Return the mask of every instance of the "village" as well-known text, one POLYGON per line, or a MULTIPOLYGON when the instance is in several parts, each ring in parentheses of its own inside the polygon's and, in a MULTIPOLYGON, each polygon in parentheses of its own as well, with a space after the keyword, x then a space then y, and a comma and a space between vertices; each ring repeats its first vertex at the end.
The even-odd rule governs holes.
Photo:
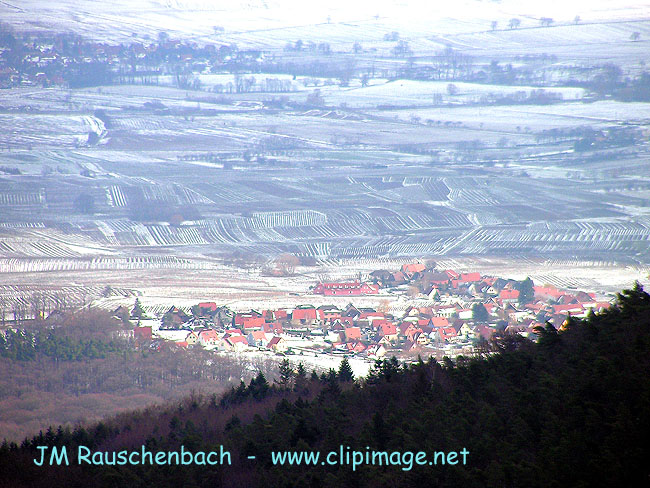
POLYGON ((378 270, 369 274, 368 281, 320 282, 311 289, 310 294, 333 298, 350 297, 347 306, 299 304, 292 309, 233 311, 214 302, 201 302, 187 310, 172 305, 159 319, 145 318, 144 311, 138 301, 129 315, 138 323, 134 330, 134 338, 139 346, 157 348, 163 343, 172 344, 179 348, 201 347, 223 353, 248 353, 262 351, 272 355, 310 357, 327 355, 352 357, 372 362, 385 356, 395 356, 406 361, 416 358, 432 356, 439 360, 473 355, 485 348, 494 337, 515 334, 536 340, 535 328, 550 323, 561 329, 568 316, 580 318, 609 307, 610 302, 597 299, 595 294, 577 290, 563 291, 551 285, 537 286, 529 279, 518 281, 483 275, 479 272, 459 273, 451 269, 439 270, 420 263, 404 264, 399 271, 378 270), (354 297, 380 296, 391 291, 393 296, 405 293, 428 306, 408 306, 403 314, 389 313, 388 300, 381 300, 381 307, 355 307, 354 297))

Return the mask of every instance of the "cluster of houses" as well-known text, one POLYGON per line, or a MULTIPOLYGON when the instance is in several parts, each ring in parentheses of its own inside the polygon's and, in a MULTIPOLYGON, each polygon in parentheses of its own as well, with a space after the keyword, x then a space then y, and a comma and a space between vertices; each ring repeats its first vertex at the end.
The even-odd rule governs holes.
POLYGON ((111 44, 82 39, 76 35, 64 34, 15 37, 8 33, 5 37, 5 42, 0 47, 0 88, 9 88, 21 86, 65 86, 71 83, 69 74, 85 67, 96 69, 100 65, 118 77, 114 81, 134 82, 135 78, 152 81, 170 63, 183 64, 193 72, 205 72, 216 66, 226 66, 230 63, 256 62, 264 55, 259 51, 239 51, 235 46, 223 45, 213 45, 199 46, 171 39, 162 33, 158 40, 145 43, 135 41, 128 44, 111 44))
POLYGON ((534 328, 549 321, 559 328, 569 314, 578 317, 609 307, 611 303, 596 300, 594 293, 562 291, 551 285, 535 286, 530 279, 522 282, 482 275, 478 272, 460 273, 453 270, 427 270, 423 264, 409 264, 389 277, 386 272, 370 273, 376 283, 363 283, 359 281, 318 284, 312 292, 328 296, 378 295, 382 287, 390 287, 393 281, 403 285, 402 280, 425 291, 412 303, 425 302, 422 306, 412 305, 396 314, 372 308, 361 308, 349 303, 343 307, 332 305, 300 305, 291 310, 286 309, 240 312, 233 312, 212 302, 201 303, 192 308, 191 314, 173 306, 164 316, 159 330, 143 327, 136 328, 135 338, 150 339, 155 336, 171 338, 173 334, 176 345, 183 348, 197 345, 216 350, 238 352, 254 349, 268 350, 278 354, 310 352, 353 355, 370 358, 379 358, 386 354, 454 355, 472 353, 477 344, 497 334, 518 334, 535 338, 534 328))

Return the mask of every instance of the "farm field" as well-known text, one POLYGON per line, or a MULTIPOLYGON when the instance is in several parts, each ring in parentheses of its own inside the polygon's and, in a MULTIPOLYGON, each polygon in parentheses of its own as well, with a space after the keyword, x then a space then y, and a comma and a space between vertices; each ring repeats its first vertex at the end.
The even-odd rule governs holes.
POLYGON ((649 53, 650 9, 634 2, 574 2, 575 12, 530 1, 479 2, 468 0, 449 6, 423 5, 420 9, 388 1, 355 7, 336 1, 316 9, 291 1, 291 16, 284 15, 287 2, 210 2, 199 0, 154 0, 108 4, 87 1, 50 4, 30 0, 0 4, 3 23, 39 42, 49 32, 72 32, 95 44, 83 59, 103 59, 132 42, 132 54, 106 63, 116 75, 111 83, 41 83, 49 56, 28 56, 38 69, 33 78, 0 91, 0 274, 7 298, 22 300, 41 284, 50 292, 69 287, 76 301, 92 300, 111 305, 139 294, 153 306, 172 298, 185 305, 209 295, 237 305, 272 300, 290 305, 292 293, 304 294, 322 273, 336 274, 338 266, 367 274, 375 263, 427 259, 501 266, 501 270, 527 269, 541 280, 608 290, 646 276, 650 257, 650 102, 628 101, 629 93, 598 93, 598 86, 614 76, 622 83, 642 74, 649 53), (271 276, 277 257, 289 253, 305 264, 296 280, 271 276), (156 46, 179 50, 182 62, 170 55, 148 57, 156 46), (195 47, 212 47, 213 61, 203 61, 195 47), (107 285, 125 292, 100 296, 107 285), (36 4, 42 7, 37 20, 32 14, 36 4))

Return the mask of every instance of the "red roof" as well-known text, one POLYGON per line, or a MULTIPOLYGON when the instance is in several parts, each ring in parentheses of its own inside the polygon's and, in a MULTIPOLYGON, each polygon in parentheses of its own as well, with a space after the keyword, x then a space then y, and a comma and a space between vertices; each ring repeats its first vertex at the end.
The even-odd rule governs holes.
POLYGON ((269 333, 281 334, 283 333, 283 329, 281 324, 279 323, 273 323, 269 324, 264 324, 263 329, 264 332, 269 333))
POLYGON ((203 330, 198 334, 200 339, 204 341, 208 341, 212 340, 213 341, 218 339, 218 335, 216 331, 212 329, 207 329, 209 330, 203 330))
POLYGON ((217 307, 216 303, 212 302, 202 302, 198 304, 198 307, 201 309, 207 309, 212 311, 216 311, 217 307))
POLYGON ((230 342, 232 344, 239 343, 243 343, 247 345, 248 345, 248 342, 246 337, 242 336, 239 336, 235 335, 237 336, 232 336, 227 338, 226 340, 230 342))
POLYGON ((312 307, 313 308, 302 308, 294 309, 292 313, 292 320, 317 320, 317 313, 316 309, 312 307))
POLYGON ((433 327, 445 327, 449 325, 448 319, 445 317, 434 317, 431 319, 433 327))
POLYGON ((383 336, 392 335, 396 335, 397 333, 397 329, 395 325, 389 322, 382 324, 380 330, 380 335, 383 336))
POLYGON ((438 333, 440 337, 442 340, 446 340, 449 338, 457 336, 457 334, 456 330, 452 327, 444 327, 438 329, 438 333))
POLYGON ((346 344, 347 347, 349 351, 361 352, 365 350, 367 348, 366 347, 363 343, 359 341, 354 341, 356 342, 350 342, 346 344))
POLYGON ((424 271, 427 267, 423 264, 419 263, 415 263, 411 264, 404 264, 400 270, 406 274, 412 275, 412 274, 424 271))
POLYGON ((386 324, 390 325, 393 323, 389 320, 385 319, 380 319, 376 320, 373 320, 371 324, 372 328, 376 330, 377 330, 381 328, 386 324))
POLYGON ((356 339, 358 339, 357 340, 361 338, 361 331, 359 327, 349 327, 345 328, 345 335, 347 340, 356 339))
POLYGON ((401 282, 406 281, 406 277, 404 273, 400 271, 393 273, 393 277, 394 281, 399 282, 401 282))
POLYGON ((582 304, 563 304, 559 305, 554 305, 553 307, 554 313, 571 312, 580 312, 584 309, 583 308, 582 304))
POLYGON ((540 296, 545 296, 557 298, 563 294, 563 292, 561 292, 555 287, 551 285, 547 286, 534 286, 534 294, 540 296))
POLYGON ((489 313, 492 313, 493 311, 497 306, 498 305, 492 302, 488 302, 490 303, 485 303, 483 304, 486 309, 489 313))
POLYGON ((259 331, 255 331, 251 332, 251 335, 255 341, 260 340, 266 339, 266 332, 261 330, 259 331))
POLYGON ((338 310, 329 310, 319 309, 318 312, 319 318, 322 320, 328 319, 329 320, 341 319, 341 311, 337 309, 338 310))
POLYGON ((359 320, 368 319, 366 318, 372 317, 374 323, 374 320, 378 320, 379 317, 383 318, 386 316, 383 313, 374 311, 362 311, 359 316, 359 320))
POLYGON ((315 287, 314 292, 316 294, 321 294, 330 296, 335 295, 356 295, 377 294, 379 290, 379 285, 364 283, 356 281, 357 282, 329 283, 320 283, 315 287))
POLYGON ((517 290, 512 290, 504 289, 499 293, 499 297, 502 299, 518 299, 519 295, 519 291, 517 290))
POLYGON ((479 272, 475 272, 473 273, 465 273, 460 276, 460 280, 464 282, 477 282, 481 280, 481 276, 479 272))
POLYGON ((262 328, 265 322, 265 318, 263 317, 244 317, 243 320, 242 324, 245 329, 256 328, 262 328))
POLYGON ((262 318, 262 322, 263 324, 263 319, 264 318, 259 315, 251 313, 236 313, 234 319, 234 325, 237 326, 243 326, 246 321, 252 318, 262 318))

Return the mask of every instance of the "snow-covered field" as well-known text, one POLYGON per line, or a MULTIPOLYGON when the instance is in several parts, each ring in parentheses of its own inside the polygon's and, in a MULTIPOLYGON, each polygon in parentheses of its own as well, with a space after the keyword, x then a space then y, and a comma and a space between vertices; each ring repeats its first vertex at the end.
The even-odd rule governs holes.
POLYGON ((440 96, 442 101, 449 103, 458 103, 479 102, 482 98, 487 96, 502 97, 518 93, 523 93, 528 97, 534 90, 541 90, 561 96, 563 100, 578 100, 584 96, 585 90, 581 88, 557 87, 507 86, 457 82, 402 80, 395 80, 386 83, 363 87, 344 89, 337 87, 322 87, 321 91, 327 104, 337 106, 344 102, 349 107, 372 108, 382 105, 394 105, 401 106, 431 104, 436 96, 440 96), (458 92, 453 96, 449 94, 449 85, 453 85, 458 92))
POLYGON ((89 133, 94 133, 99 137, 103 136, 105 132, 104 124, 95 117, 85 115, 81 116, 74 115, 14 114, 0 114, 0 127, 4 128, 0 132, 0 148, 5 149, 14 147, 46 147, 50 148, 65 147, 76 147, 87 144, 89 133))
POLYGON ((0 17, 19 28, 69 30, 97 39, 124 40, 147 37, 155 39, 159 31, 164 30, 173 35, 214 42, 223 38, 250 46, 280 46, 301 38, 309 38, 317 42, 325 38, 336 47, 356 41, 379 42, 385 33, 398 30, 408 38, 489 31, 491 22, 496 20, 504 29, 513 16, 521 19, 520 31, 539 26, 539 17, 552 17, 557 24, 572 24, 575 16, 580 15, 584 23, 598 22, 604 19, 638 19, 650 15, 650 5, 636 0, 598 1, 575 0, 568 2, 549 2, 505 0, 498 3, 467 0, 443 4, 435 2, 399 2, 391 0, 350 2, 339 0, 318 3, 295 0, 236 0, 116 0, 112 2, 100 2, 89 0, 63 0, 51 3, 40 0, 8 0, 0 4, 0 17))
POLYGON ((535 132, 556 128, 587 126, 597 127, 615 123, 624 120, 642 121, 650 119, 650 103, 636 102, 598 101, 591 103, 568 103, 549 105, 480 106, 472 107, 448 107, 417 109, 387 110, 371 112, 378 115, 397 118, 403 121, 412 121, 416 120, 420 123, 459 123, 475 129, 506 131, 517 134, 517 126, 521 130, 527 127, 535 132))
MULTIPOLYGON (((318 268, 300 268, 298 276, 283 278, 271 278, 262 276, 257 272, 244 273, 232 268, 220 267, 210 272, 197 270, 172 274, 151 269, 147 271, 148 280, 143 280, 140 273, 130 271, 89 273, 77 276, 77 281, 86 285, 113 284, 139 290, 141 303, 149 310, 160 313, 174 305, 188 309, 200 301, 213 301, 237 311, 243 311, 285 308, 290 310, 301 304, 345 306, 351 302, 360 307, 388 308, 394 313, 401 313, 411 305, 425 306, 421 299, 410 299, 404 291, 370 296, 352 297, 328 297, 313 294, 308 290, 323 277, 330 279, 349 279, 360 274, 364 276, 376 269, 398 269, 404 261, 372 263, 361 260, 345 260, 318 268)), ((529 275, 538 284, 550 283, 561 288, 574 288, 596 292, 602 297, 631 286, 636 279, 646 286, 650 285, 650 267, 621 266, 610 262, 588 262, 576 260, 555 261, 533 260, 509 260, 486 257, 482 258, 452 259, 444 258, 438 261, 438 267, 467 272, 479 271, 483 274, 522 280, 529 275)), ((113 297, 96 301, 101 308, 113 309, 120 305, 133 305, 133 297, 113 297)), ((40 283, 39 276, 12 277, 13 282, 26 284, 33 280, 40 283)), ((42 276, 44 282, 54 276, 42 276)))

